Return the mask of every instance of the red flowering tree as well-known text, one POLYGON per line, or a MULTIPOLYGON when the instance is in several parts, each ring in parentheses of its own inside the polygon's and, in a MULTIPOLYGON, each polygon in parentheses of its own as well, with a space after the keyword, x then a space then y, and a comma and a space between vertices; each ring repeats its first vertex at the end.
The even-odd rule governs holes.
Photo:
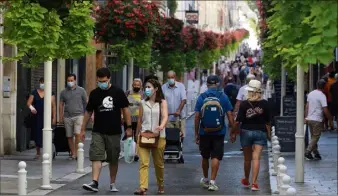
POLYGON ((185 56, 183 52, 183 41, 181 36, 181 32, 184 24, 181 20, 172 17, 170 18, 161 18, 159 25, 161 29, 154 35, 153 48, 156 52, 154 52, 154 58, 158 63, 161 67, 162 71, 165 72, 171 70, 173 70, 179 75, 184 72, 185 56))
POLYGON ((204 34, 201 30, 196 28, 192 26, 188 26, 183 28, 181 35, 183 40, 184 46, 183 51, 184 51, 186 55, 186 59, 185 64, 187 71, 189 71, 195 67, 198 63, 197 57, 199 52, 201 51, 204 46, 205 39, 205 35, 204 34))
POLYGON ((98 41, 106 43, 108 45, 107 50, 116 54, 118 60, 108 66, 114 70, 117 70, 123 67, 130 58, 134 58, 137 66, 145 68, 150 67, 151 55, 151 50, 153 35, 159 30, 160 15, 157 6, 153 3, 149 2, 146 0, 109 0, 96 11, 96 38, 98 41))
POLYGON ((145 0, 110 0, 97 11, 97 15, 96 34, 98 40, 107 43, 113 43, 117 40, 121 39, 134 40, 143 40, 147 38, 152 36, 158 29, 158 25, 159 15, 158 9, 155 4, 149 2, 145 0))

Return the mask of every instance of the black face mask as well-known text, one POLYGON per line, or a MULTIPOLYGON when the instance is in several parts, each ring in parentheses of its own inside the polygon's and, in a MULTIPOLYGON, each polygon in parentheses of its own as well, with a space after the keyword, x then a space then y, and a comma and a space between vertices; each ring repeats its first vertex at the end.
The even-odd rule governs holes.
POLYGON ((135 88, 134 86, 133 91, 137 93, 138 92, 140 91, 140 88, 136 87, 135 88))

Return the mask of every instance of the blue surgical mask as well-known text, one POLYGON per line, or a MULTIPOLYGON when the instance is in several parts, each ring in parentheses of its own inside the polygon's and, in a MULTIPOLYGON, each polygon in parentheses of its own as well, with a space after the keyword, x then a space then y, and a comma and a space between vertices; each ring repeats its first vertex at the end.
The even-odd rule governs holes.
POLYGON ((145 91, 145 95, 148 97, 150 97, 152 94, 153 93, 151 88, 146 88, 145 91))
POLYGON ((108 82, 98 82, 98 87, 103 90, 104 90, 108 88, 108 82))
POLYGON ((173 79, 168 79, 168 83, 171 85, 175 84, 175 80, 173 79))
POLYGON ((44 84, 40 84, 40 89, 44 90, 44 84))
POLYGON ((72 88, 74 86, 74 82, 67 82, 67 86, 70 88, 72 88))

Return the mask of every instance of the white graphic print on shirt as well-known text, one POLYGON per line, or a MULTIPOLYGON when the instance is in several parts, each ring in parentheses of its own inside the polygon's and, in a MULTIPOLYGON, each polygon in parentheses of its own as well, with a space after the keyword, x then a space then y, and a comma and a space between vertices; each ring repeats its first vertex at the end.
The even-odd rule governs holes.
POLYGON ((259 107, 255 107, 254 109, 252 108, 247 109, 246 114, 246 118, 251 118, 257 115, 259 115, 263 113, 263 109, 259 107))
POLYGON ((102 102, 102 105, 98 108, 100 108, 99 112, 102 112, 113 111, 114 107, 114 105, 113 98, 110 96, 108 96, 104 98, 102 102))

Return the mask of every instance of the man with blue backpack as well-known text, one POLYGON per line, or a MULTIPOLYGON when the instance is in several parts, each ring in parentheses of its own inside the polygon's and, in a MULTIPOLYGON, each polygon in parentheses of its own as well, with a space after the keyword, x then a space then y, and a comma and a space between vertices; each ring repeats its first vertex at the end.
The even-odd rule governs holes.
POLYGON ((230 135, 233 142, 236 136, 235 134, 236 130, 232 113, 232 109, 233 109, 228 97, 224 93, 219 91, 218 88, 220 82, 219 77, 215 75, 212 75, 207 78, 207 84, 208 90, 199 96, 195 108, 195 136, 196 144, 198 144, 202 159, 203 177, 199 183, 210 191, 216 191, 219 189, 215 181, 220 161, 222 160, 224 152, 224 138, 226 133, 225 114, 228 117, 229 123, 232 128, 230 135), (211 157, 211 169, 210 182, 208 177, 209 169, 209 160, 211 157))

